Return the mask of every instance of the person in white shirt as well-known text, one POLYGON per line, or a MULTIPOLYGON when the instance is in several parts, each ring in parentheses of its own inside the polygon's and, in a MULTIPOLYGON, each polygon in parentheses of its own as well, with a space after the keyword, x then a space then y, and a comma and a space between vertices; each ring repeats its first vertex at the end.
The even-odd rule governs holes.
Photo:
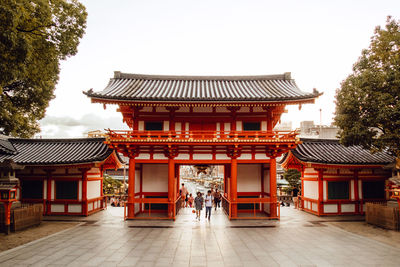
POLYGON ((207 194, 205 198, 205 202, 206 212, 205 217, 207 218, 208 216, 208 220, 210 220, 212 207, 213 206, 214 198, 211 193, 211 190, 208 190, 207 194))

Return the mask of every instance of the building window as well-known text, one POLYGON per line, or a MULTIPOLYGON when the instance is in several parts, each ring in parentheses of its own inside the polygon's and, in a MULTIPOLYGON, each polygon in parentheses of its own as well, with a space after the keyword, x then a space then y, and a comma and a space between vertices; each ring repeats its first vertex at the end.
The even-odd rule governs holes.
POLYGON ((43 181, 39 180, 22 180, 21 183, 21 191, 22 199, 43 199, 43 181))
POLYGON ((328 182, 328 199, 332 200, 341 199, 349 199, 349 182, 347 181, 342 181, 338 182, 328 182))
POLYGON ((145 122, 145 130, 148 131, 162 131, 163 129, 163 122, 145 122))
POLYGON ((78 181, 56 181, 55 183, 56 187, 55 192, 56 190, 56 199, 77 199, 78 197, 78 181))
POLYGON ((385 182, 383 181, 364 181, 362 182, 362 186, 363 198, 366 199, 381 199, 385 198, 385 182))
POLYGON ((246 131, 259 131, 261 130, 261 126, 260 122, 243 122, 243 130, 246 131))

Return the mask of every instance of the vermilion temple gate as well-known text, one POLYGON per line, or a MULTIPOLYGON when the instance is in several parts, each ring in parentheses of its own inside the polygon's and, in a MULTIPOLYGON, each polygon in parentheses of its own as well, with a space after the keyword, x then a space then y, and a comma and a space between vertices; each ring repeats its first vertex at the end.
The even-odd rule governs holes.
POLYGON ((119 131, 109 130, 106 143, 129 158, 129 192, 127 219, 175 218, 179 204, 178 190, 177 169, 180 164, 216 164, 225 166, 225 179, 227 187, 224 198, 224 208, 231 219, 248 218, 247 214, 241 217, 241 206, 258 203, 258 211, 267 214, 264 218, 278 218, 276 191, 276 157, 295 147, 299 143, 295 132, 277 132, 273 131, 286 105, 293 104, 313 103, 319 93, 315 91, 311 94, 300 91, 288 73, 281 75, 257 76, 213 76, 207 77, 191 76, 159 76, 116 73, 114 77, 103 91, 98 93, 91 91, 85 93, 95 102, 106 104, 117 104, 125 122, 131 127, 132 131, 119 131), (143 216, 155 204, 166 207, 164 212, 160 209, 154 211, 157 215, 143 216))

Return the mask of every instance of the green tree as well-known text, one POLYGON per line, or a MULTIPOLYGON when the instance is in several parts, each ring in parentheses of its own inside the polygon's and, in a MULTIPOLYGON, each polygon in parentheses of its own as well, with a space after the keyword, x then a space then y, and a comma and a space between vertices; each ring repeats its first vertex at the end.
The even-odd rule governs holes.
POLYGON ((0 134, 24 137, 30 137, 41 130, 37 121, 43 118, 49 102, 54 96, 54 89, 59 77, 59 62, 77 53, 78 44, 85 31, 87 14, 84 6, 76 0, 2 0, 0 4, 0 134))
POLYGON ((360 145, 374 152, 387 150, 398 158, 400 157, 400 41, 400 23, 388 16, 385 28, 376 27, 374 34, 371 39, 371 43, 368 49, 364 49, 360 57, 353 67, 353 72, 342 82, 341 87, 336 93, 336 101, 335 124, 340 127, 340 137, 341 143, 347 146, 356 145, 360 145))
POLYGON ((103 189, 105 194, 114 194, 116 190, 121 188, 122 184, 122 182, 113 178, 113 177, 107 174, 104 174, 103 181, 103 189))
POLYGON ((301 173, 298 170, 294 169, 287 169, 283 175, 283 177, 289 184, 290 188, 297 187, 295 188, 299 188, 300 182, 301 173))

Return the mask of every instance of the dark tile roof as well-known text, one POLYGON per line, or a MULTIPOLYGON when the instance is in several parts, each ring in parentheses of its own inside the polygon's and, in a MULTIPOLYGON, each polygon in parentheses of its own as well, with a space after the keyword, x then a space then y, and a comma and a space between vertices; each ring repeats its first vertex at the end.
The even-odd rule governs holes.
POLYGON ((6 159, 11 159, 18 164, 27 165, 62 165, 86 163, 106 160, 105 159, 114 151, 104 144, 105 139, 103 138, 62 139, 24 139, 10 138, 7 140, 15 149, 15 153, 11 154, 0 150, 0 162, 6 159))
POLYGON ((384 165, 393 161, 394 157, 384 152, 373 153, 359 146, 346 147, 340 144, 339 140, 313 139, 301 139, 302 143, 295 148, 291 152, 296 158, 304 162, 331 164, 373 165, 384 165))
POLYGON ((1 153, 6 154, 16 154, 17 151, 16 150, 13 145, 9 142, 7 138, 0 137, 0 155, 1 153))
POLYGON ((290 73, 279 75, 249 76, 175 76, 128 74, 115 72, 114 78, 111 78, 109 83, 103 91, 99 92, 94 92, 90 90, 84 93, 90 97, 100 99, 118 100, 153 101, 259 101, 263 102, 276 101, 285 101, 307 99, 313 99, 320 95, 315 89, 313 93, 307 93, 300 90, 297 86, 294 80, 290 78, 290 73))

